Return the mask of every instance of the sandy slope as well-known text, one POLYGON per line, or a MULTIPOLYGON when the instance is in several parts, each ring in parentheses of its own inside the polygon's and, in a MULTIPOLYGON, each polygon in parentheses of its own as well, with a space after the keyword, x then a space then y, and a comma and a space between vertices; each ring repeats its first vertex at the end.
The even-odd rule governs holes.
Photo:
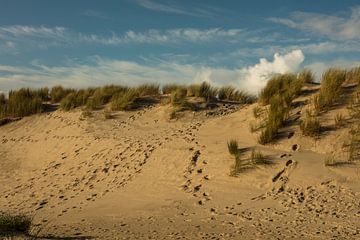
POLYGON ((294 125, 295 137, 281 140, 274 145, 264 147, 256 146, 256 136, 249 131, 249 124, 252 120, 252 106, 244 106, 238 112, 229 109, 219 116, 206 117, 204 113, 190 113, 178 120, 169 120, 170 107, 158 105, 141 110, 132 112, 118 112, 114 119, 104 120, 100 112, 91 118, 82 119, 80 110, 67 113, 60 111, 28 117, 0 128, 0 211, 34 215, 34 221, 43 236, 87 236, 112 239, 241 239, 323 239, 360 238, 360 172, 358 164, 328 168, 322 162, 329 149, 340 152, 333 138, 346 137, 346 129, 335 130, 317 141, 301 137, 294 125), (246 170, 238 177, 228 176, 233 159, 227 151, 226 141, 235 137, 247 155, 254 146, 272 159, 273 164, 246 170), (291 151, 292 144, 299 144, 299 150, 291 151))

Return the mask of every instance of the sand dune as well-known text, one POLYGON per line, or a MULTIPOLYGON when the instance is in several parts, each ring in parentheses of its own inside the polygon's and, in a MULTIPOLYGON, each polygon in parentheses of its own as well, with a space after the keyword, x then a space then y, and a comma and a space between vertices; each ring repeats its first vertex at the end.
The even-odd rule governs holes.
MULTIPOLYGON (((267 146, 257 146, 257 135, 250 132, 249 125, 253 120, 252 111, 256 104, 240 106, 227 105, 215 110, 209 110, 195 113, 189 112, 178 120, 169 120, 170 106, 159 104, 135 111, 114 113, 114 118, 105 120, 100 112, 95 112, 93 117, 83 118, 80 110, 68 112, 58 111, 27 117, 0 127, 0 211, 32 215, 40 236, 62 236, 75 237, 88 236, 103 239, 302 239, 356 239, 360 237, 360 171, 357 163, 335 167, 324 167, 324 159, 329 151, 342 155, 340 141, 348 137, 346 128, 336 129, 317 140, 301 136, 297 126, 291 126, 286 130, 295 132, 291 138, 285 138, 267 146), (247 155, 254 146, 271 159, 272 164, 247 169, 236 178, 229 175, 233 159, 227 151, 226 141, 234 137, 247 155), (296 149, 291 148, 296 143, 296 149)), ((292 111, 299 111, 305 108, 300 104, 292 111)), ((343 108, 328 113, 334 115, 343 108)))

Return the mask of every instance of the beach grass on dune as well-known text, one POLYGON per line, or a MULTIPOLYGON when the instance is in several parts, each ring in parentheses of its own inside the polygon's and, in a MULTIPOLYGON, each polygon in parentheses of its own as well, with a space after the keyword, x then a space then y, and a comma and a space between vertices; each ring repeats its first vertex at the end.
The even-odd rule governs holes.
POLYGON ((25 215, 18 215, 4 214, 0 214, 0 237, 2 233, 3 234, 12 234, 19 233, 28 234, 31 226, 32 220, 31 218, 25 215))

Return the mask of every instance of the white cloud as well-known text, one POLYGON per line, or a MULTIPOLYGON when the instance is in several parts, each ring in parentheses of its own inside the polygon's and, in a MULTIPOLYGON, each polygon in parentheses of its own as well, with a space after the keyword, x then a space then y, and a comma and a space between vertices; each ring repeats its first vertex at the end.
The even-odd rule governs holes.
POLYGON ((51 28, 43 26, 38 27, 32 26, 24 26, 17 25, 13 26, 0 26, 0 40, 3 40, 14 43, 12 44, 20 43, 19 46, 31 45, 32 46, 44 47, 65 44, 84 44, 82 43, 109 45, 116 45, 136 43, 158 44, 188 42, 196 43, 201 42, 207 42, 226 41, 231 42, 238 41, 241 36, 243 31, 240 29, 231 29, 211 28, 207 29, 185 28, 181 28, 164 30, 152 29, 142 32, 138 32, 130 30, 122 34, 112 33, 112 36, 103 36, 95 34, 85 34, 72 31, 63 27, 53 27, 51 28))
POLYGON ((49 27, 41 26, 37 27, 33 26, 15 25, 11 25, 13 26, 0 26, 0 38, 11 37, 26 37, 47 38, 56 38, 63 37, 66 31, 66 28, 62 27, 49 27))
POLYGON ((160 31, 162 30, 153 29, 143 32, 127 31, 124 35, 120 36, 114 34, 110 37, 104 37, 97 35, 80 35, 80 41, 84 42, 105 44, 106 45, 115 45, 129 43, 164 43, 187 42, 204 42, 226 40, 233 41, 237 39, 241 36, 242 30, 240 29, 228 29, 212 28, 203 30, 191 28, 180 28, 160 31))
MULTIPOLYGON (((186 9, 177 5, 173 4, 156 2, 152 0, 135 0, 135 3, 140 6, 147 9, 156 11, 161 12, 178 14, 182 15, 186 15, 196 17, 207 17, 211 18, 216 16, 215 12, 204 9, 204 7, 200 8, 193 7, 189 9, 186 9)), ((217 10, 214 8, 212 8, 212 10, 217 10)))
POLYGON ((356 6, 351 9, 351 13, 349 17, 341 17, 330 15, 320 14, 316 13, 302 12, 296 12, 292 13, 288 19, 284 18, 278 18, 274 17, 269 19, 270 21, 288 26, 288 27, 298 29, 304 30, 312 32, 316 34, 320 34, 336 40, 351 40, 360 39, 360 6, 356 6))
POLYGON ((260 59, 259 63, 250 67, 237 69, 217 68, 186 64, 180 64, 173 62, 161 62, 151 65, 144 65, 134 62, 104 59, 97 57, 94 64, 73 65, 64 67, 50 67, 36 62, 30 67, 0 66, 0 85, 3 91, 21 87, 29 87, 52 86, 58 84, 70 87, 76 87, 97 86, 107 84, 137 85, 142 83, 155 82, 161 84, 173 82, 180 84, 187 84, 197 82, 207 81, 217 85, 231 84, 255 94, 265 85, 268 78, 271 74, 278 73, 292 72, 297 70, 304 59, 302 52, 297 50, 284 55, 275 54, 273 60, 260 59))
POLYGON ((277 73, 281 73, 294 72, 298 71, 301 65, 305 58, 301 50, 295 50, 285 55, 281 55, 276 53, 272 62, 262 58, 259 63, 253 66, 244 69, 240 71, 244 78, 240 79, 239 83, 242 87, 247 89, 251 92, 257 94, 259 90, 265 86, 270 76, 277 73))

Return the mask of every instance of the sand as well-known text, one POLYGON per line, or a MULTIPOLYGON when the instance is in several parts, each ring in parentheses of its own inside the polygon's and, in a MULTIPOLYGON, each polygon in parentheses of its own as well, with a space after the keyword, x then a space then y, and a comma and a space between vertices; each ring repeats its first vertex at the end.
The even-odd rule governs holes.
MULTIPOLYGON (((348 137, 348 128, 335 129, 316 140, 301 135, 297 125, 291 126, 285 130, 295 132, 291 138, 285 138, 266 146, 257 146, 257 135, 250 132, 249 123, 255 120, 251 111, 256 105, 224 106, 220 109, 194 113, 190 112, 178 119, 170 120, 171 106, 158 104, 141 110, 126 112, 116 112, 113 119, 104 119, 101 110, 88 118, 82 118, 80 109, 69 112, 57 111, 27 117, 0 127, 0 211, 4 212, 28 214, 34 217, 34 228, 40 236, 75 237, 90 237, 103 239, 360 239, 360 171, 358 163, 328 167, 324 166, 324 159, 330 151, 341 156, 343 143, 348 137), (256 166, 245 170, 236 177, 230 176, 230 170, 234 160, 227 150, 227 141, 232 138, 237 139, 246 156, 255 147, 270 159, 273 164, 256 166), (296 150, 291 149, 294 144, 298 144, 296 150)), ((323 122, 331 124, 331 115, 346 108, 340 108, 323 116, 323 122)), ((301 105, 293 111, 305 108, 301 105)))

